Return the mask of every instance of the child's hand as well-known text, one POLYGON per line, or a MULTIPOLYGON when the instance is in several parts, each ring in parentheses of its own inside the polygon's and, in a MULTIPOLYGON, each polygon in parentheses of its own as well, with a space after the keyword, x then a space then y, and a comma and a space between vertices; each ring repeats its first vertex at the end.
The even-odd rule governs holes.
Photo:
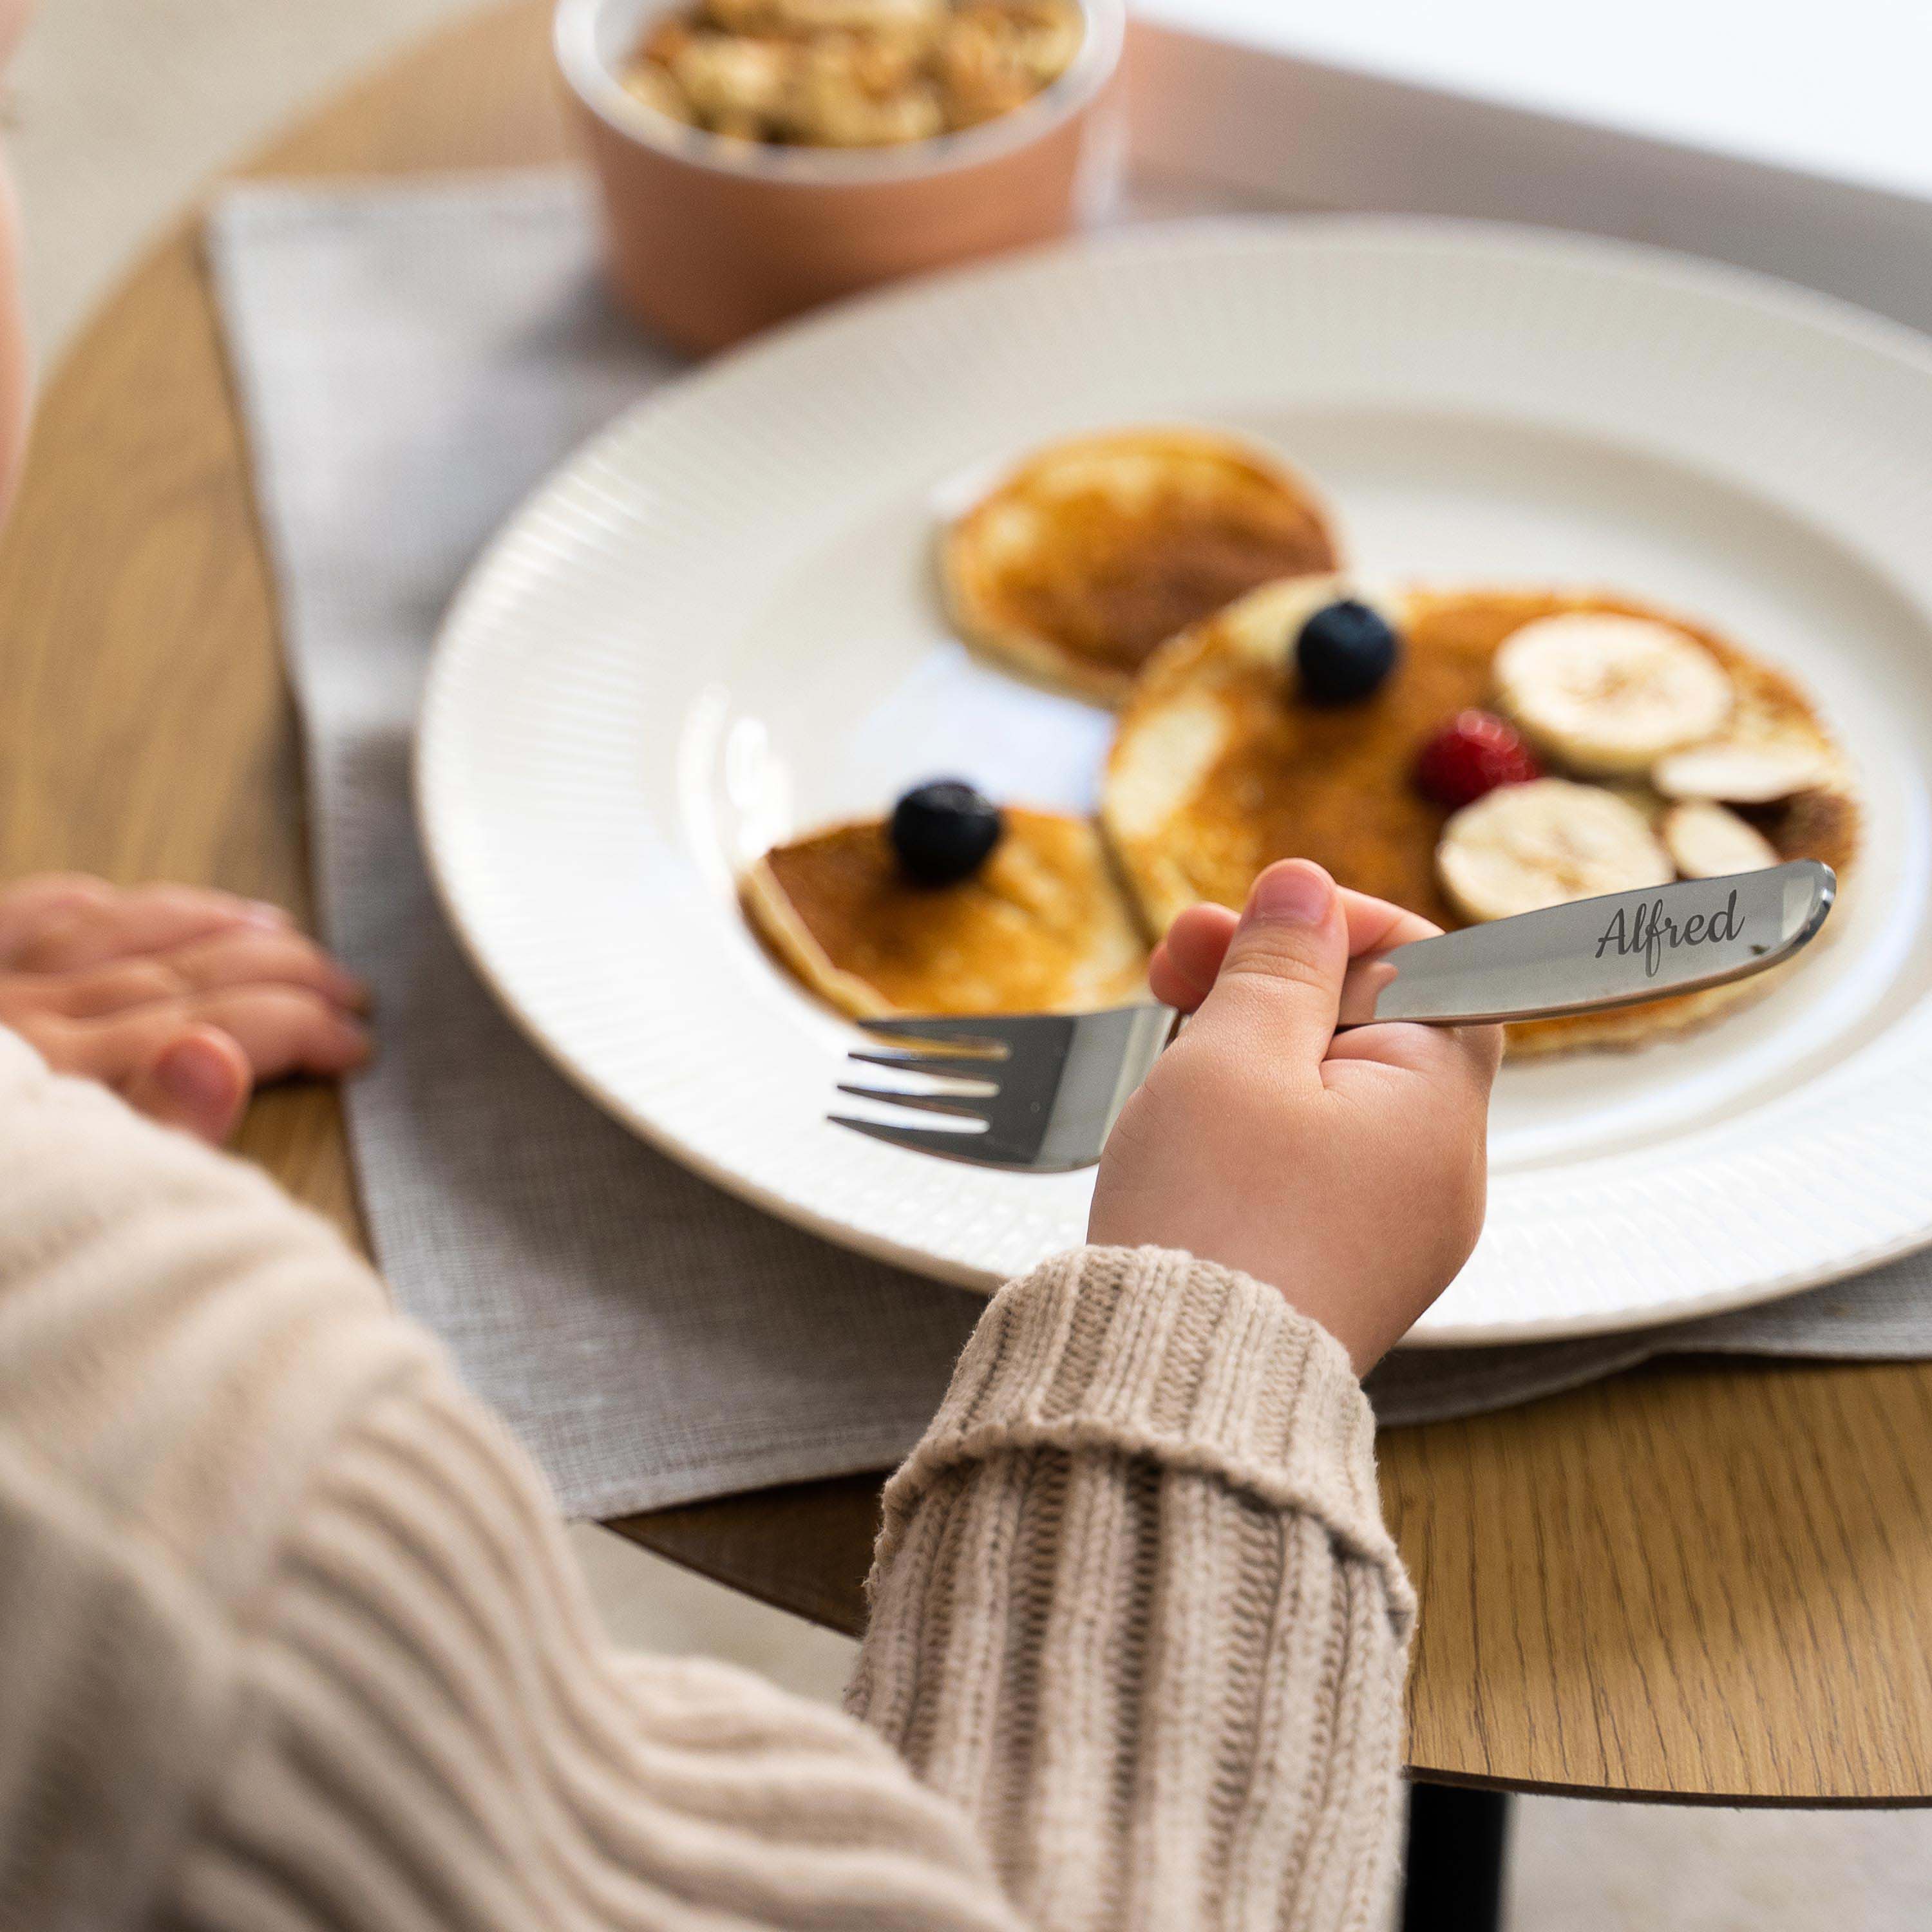
POLYGON ((370 1038, 355 1016, 368 1004, 362 986, 298 932, 280 909, 202 888, 161 884, 122 890, 83 874, 59 874, 31 877, 0 890, 0 1022, 22 1034, 56 1070, 100 1079, 150 1116, 218 1144, 232 1130, 254 1084, 293 1073, 340 1075, 367 1059, 370 1038))
POLYGON ((1269 1282, 1337 1336, 1363 1373, 1412 1324, 1460 1269, 1480 1231, 1486 1196, 1486 1108, 1502 1042, 1498 1028, 1450 1029, 1390 1023, 1334 1034, 1340 984, 1350 956, 1431 935, 1436 928, 1388 904, 1340 890, 1317 866, 1288 860, 1263 873, 1240 919, 1223 908, 1198 905, 1180 916, 1155 956, 1150 974, 1156 997, 1194 1014, 1118 1122, 1101 1162, 1089 1228, 1094 1244, 1178 1247, 1269 1282))

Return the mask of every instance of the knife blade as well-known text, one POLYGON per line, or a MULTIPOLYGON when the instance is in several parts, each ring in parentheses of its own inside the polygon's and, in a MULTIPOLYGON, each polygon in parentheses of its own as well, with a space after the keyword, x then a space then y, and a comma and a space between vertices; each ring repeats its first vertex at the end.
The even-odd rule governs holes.
POLYGON ((1339 1024, 1346 1027, 1394 1021, 1472 1024, 1550 1017, 1636 1003, 1725 983, 1764 970, 1796 955, 1821 928, 1836 898, 1836 880, 1830 868, 1814 860, 1799 860, 1761 870, 1576 901, 1408 944, 1353 962, 1344 983, 1339 1024))

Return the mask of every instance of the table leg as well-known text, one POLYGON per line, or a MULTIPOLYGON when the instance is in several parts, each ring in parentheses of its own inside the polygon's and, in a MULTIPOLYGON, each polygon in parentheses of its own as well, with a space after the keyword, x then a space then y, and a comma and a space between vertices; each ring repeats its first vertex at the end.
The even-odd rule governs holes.
POLYGON ((1501 1922, 1510 1794, 1502 1791, 1416 1782, 1410 1788, 1400 1932, 1497 1932, 1501 1922))

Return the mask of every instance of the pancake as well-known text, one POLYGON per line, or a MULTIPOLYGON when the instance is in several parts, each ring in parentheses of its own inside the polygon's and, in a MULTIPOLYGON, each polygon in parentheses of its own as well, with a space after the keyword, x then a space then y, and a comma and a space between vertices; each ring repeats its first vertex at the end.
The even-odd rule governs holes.
POLYGON ((941 541, 940 572, 951 618, 964 639, 985 654, 1046 684, 1107 705, 1123 702, 1142 664, 1166 639, 1258 586, 1276 578, 1336 568, 1339 554, 1327 509, 1313 487, 1263 452, 1228 436, 1192 429, 1139 428, 1070 440, 1038 451, 948 527, 941 541))
POLYGON ((1096 826, 1085 819, 1008 807, 1002 838, 976 874, 959 883, 933 887, 913 882, 901 868, 883 820, 838 825, 769 851, 744 877, 742 897, 756 930, 802 984, 829 1004, 854 1016, 1087 1010, 1144 999, 1148 949, 1096 826))
MULTIPOLYGON (((1412 773, 1419 746, 1458 711, 1496 704, 1491 663, 1504 640, 1532 620, 1572 612, 1612 613, 1669 622, 1708 649, 1732 679, 1737 705, 1726 736, 1802 748, 1816 760, 1820 782, 1775 805, 1735 807, 1783 859, 1817 858, 1846 878, 1856 858, 1860 818, 1847 761, 1797 683, 1707 627, 1611 594, 1523 589, 1412 590, 1384 600, 1405 635, 1403 661, 1376 693, 1359 704, 1323 707, 1294 700, 1286 667, 1288 644, 1307 612, 1342 587, 1300 581, 1267 586, 1170 641, 1149 664, 1124 712, 1104 781, 1102 822, 1148 932, 1156 937, 1184 906, 1201 898, 1240 907, 1256 873, 1275 858, 1300 855, 1323 865, 1340 883, 1412 909, 1448 929, 1467 923, 1445 896, 1436 874, 1436 848, 1450 812, 1418 790, 1412 773)), ((1522 1024, 1508 1029, 1513 1054, 1641 1044, 1702 1023, 1766 990, 1776 974, 1605 1013, 1522 1024)), ((1640 781, 1618 782, 1612 788, 1660 815, 1665 802, 1640 781)))

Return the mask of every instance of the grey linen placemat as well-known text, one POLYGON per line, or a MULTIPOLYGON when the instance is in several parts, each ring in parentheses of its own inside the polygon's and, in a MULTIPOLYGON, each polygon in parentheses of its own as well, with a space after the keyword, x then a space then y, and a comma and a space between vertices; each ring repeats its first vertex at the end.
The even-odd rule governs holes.
MULTIPOLYGON (((411 810, 410 744, 422 677, 437 622, 470 562, 527 490, 587 434, 680 368, 613 316, 597 284, 589 207, 572 176, 473 176, 432 187, 244 188, 225 195, 210 218, 210 248, 280 592, 282 634, 304 724, 318 887, 328 940, 376 988, 382 1054, 348 1094, 350 1133, 373 1241, 400 1306, 442 1336, 470 1385, 500 1412, 546 1469, 570 1514, 604 1516, 892 1463, 922 1430, 981 1304, 977 1298, 853 1256, 750 1209, 651 1150, 580 1096, 523 1040, 475 977, 450 936, 424 877, 411 810)), ((1674 1350, 1855 1357, 1932 1355, 1932 1264, 1923 1256, 1771 1307, 1661 1330, 1528 1348, 1404 1352, 1378 1371, 1372 1391, 1384 1420, 1404 1422, 1507 1406, 1674 1350)))

